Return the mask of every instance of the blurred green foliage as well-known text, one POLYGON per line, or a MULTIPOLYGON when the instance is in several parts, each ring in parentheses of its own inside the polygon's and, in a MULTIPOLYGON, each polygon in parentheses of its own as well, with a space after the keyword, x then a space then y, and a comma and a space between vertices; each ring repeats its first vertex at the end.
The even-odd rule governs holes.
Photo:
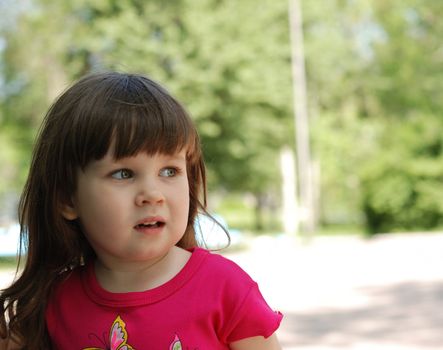
MULTIPOLYGON (((293 134, 291 66, 287 1, 265 0, 173 0, 90 0, 66 1, 34 0, 27 2, 1 1, 0 37, 0 211, 13 193, 19 192, 26 176, 30 152, 38 126, 50 103, 71 81, 94 69, 115 69, 145 73, 165 84, 189 109, 201 133, 209 174, 211 192, 236 194, 220 200, 219 210, 231 218, 231 224, 265 229, 278 228, 280 194, 279 153, 283 145, 294 145, 293 134), (248 218, 241 221, 230 198, 245 198, 253 198, 237 210, 248 218)), ((303 1, 305 52, 313 154, 321 167, 319 218, 322 225, 366 225, 368 233, 429 228, 442 224, 442 174, 443 48, 441 42, 443 35, 443 2, 422 0, 333 0, 329 1, 303 1)))
MULTIPOLYGON (((35 129, 52 99, 72 80, 94 69, 112 69, 142 72, 160 80, 186 105, 195 119, 202 136, 202 141, 210 173, 210 188, 222 187, 232 191, 248 191, 259 197, 266 191, 278 191, 278 150, 291 136, 290 73, 286 5, 269 1, 261 7, 253 1, 232 2, 203 0, 194 1, 100 1, 36 1, 17 18, 16 29, 4 33, 7 44, 2 56, 6 95, 2 102, 2 133, 10 134, 5 128, 9 125, 16 125, 18 130, 35 129), (21 85, 13 92, 14 85, 21 85), (21 125, 20 120, 28 124, 21 125)), ((32 144, 32 135, 27 133, 25 145, 32 144)))
POLYGON ((318 2, 304 2, 308 76, 310 85, 314 146, 322 166, 322 217, 325 222, 345 223, 362 222, 369 233, 436 228, 442 221, 443 164, 442 160, 443 60, 441 40, 443 27, 439 19, 443 12, 443 3, 417 0, 369 1, 328 1, 327 15, 323 14, 318 2))
POLYGON ((367 220, 367 227, 370 232, 386 232, 404 230, 430 229, 443 225, 443 120, 430 115, 420 115, 412 118, 406 123, 402 121, 396 121, 392 123, 381 141, 384 149, 377 160, 369 163, 362 173, 362 186, 364 190, 363 204, 367 220))

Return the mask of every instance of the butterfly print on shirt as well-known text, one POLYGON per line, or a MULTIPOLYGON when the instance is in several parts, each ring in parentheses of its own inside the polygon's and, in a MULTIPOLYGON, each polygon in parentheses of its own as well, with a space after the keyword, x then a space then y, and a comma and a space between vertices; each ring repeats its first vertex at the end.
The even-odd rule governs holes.
POLYGON ((126 325, 124 321, 118 315, 112 325, 109 334, 108 344, 105 343, 105 347, 103 348, 91 347, 85 348, 82 350, 135 350, 131 345, 127 344, 128 339, 128 335, 126 329, 126 325))

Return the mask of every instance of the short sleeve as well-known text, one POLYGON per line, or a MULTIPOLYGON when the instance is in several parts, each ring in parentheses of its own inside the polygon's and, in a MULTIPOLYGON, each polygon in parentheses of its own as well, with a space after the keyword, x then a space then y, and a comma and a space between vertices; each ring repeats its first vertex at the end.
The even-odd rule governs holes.
POLYGON ((256 283, 254 283, 247 294, 243 301, 233 315, 229 323, 225 329, 226 332, 224 337, 227 344, 239 340, 256 336, 262 336, 267 338, 273 334, 278 328, 282 320, 283 316, 280 312, 272 310, 263 297, 256 283))

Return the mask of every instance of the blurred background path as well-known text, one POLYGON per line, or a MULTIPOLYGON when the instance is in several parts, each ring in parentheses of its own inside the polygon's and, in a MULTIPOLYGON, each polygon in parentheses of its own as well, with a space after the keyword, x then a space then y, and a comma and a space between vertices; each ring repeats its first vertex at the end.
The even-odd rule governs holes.
POLYGON ((246 252, 226 254, 241 265, 259 282, 262 292, 273 308, 281 310, 285 315, 279 334, 284 349, 317 350, 353 349, 382 350, 426 350, 443 349, 443 234, 393 234, 376 236, 370 240, 354 236, 346 237, 319 237, 308 244, 302 244, 298 239, 259 237, 246 252))
MULTIPOLYGON (((430 350, 443 349, 443 234, 427 234, 402 234, 380 235, 368 240, 357 236, 337 237, 317 237, 309 243, 302 243, 299 239, 283 237, 275 238, 261 236, 252 241, 247 250, 224 254, 241 265, 260 285, 262 292, 272 307, 283 312, 285 316, 278 335, 285 350, 334 350, 341 349, 364 350, 430 350)), ((0 270, 0 287, 4 286, 13 278, 13 270, 0 270)))

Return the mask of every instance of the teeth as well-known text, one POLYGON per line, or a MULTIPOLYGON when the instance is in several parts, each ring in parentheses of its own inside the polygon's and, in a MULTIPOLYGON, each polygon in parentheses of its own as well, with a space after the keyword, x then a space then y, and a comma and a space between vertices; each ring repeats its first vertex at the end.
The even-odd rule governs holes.
POLYGON ((148 227, 155 226, 159 223, 156 221, 155 222, 145 223, 140 224, 139 226, 143 226, 148 227))

